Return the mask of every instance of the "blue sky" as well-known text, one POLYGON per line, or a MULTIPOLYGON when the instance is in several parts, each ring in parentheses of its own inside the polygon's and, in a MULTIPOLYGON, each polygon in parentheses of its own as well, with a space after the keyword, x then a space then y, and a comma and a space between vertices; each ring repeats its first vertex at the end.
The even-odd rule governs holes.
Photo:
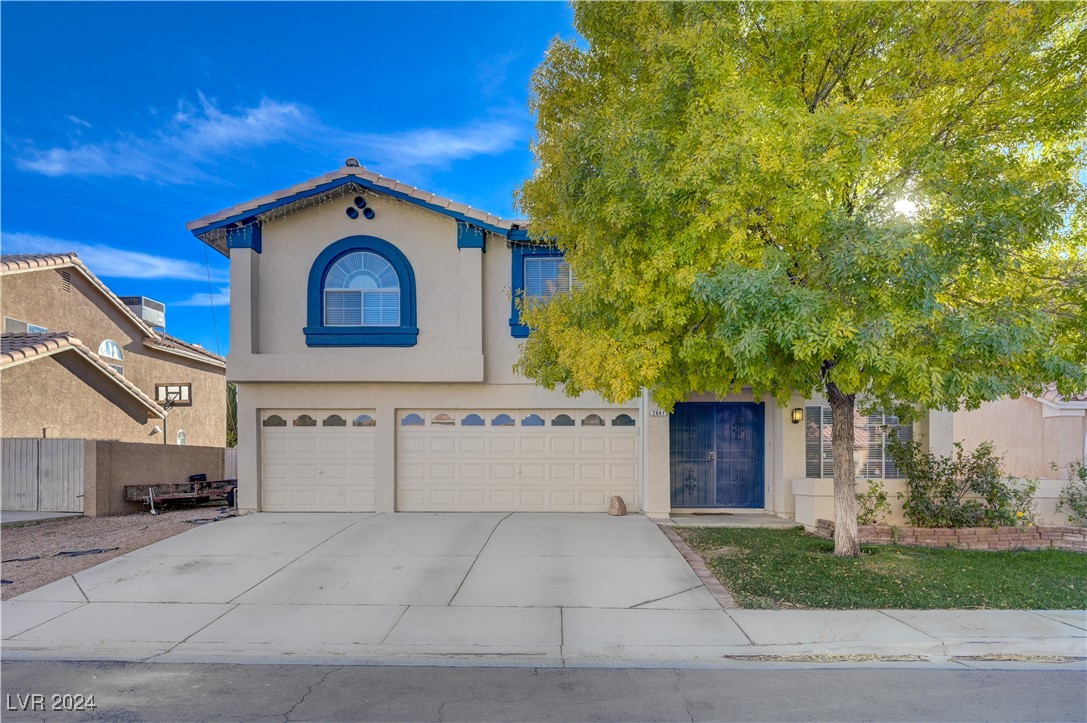
POLYGON ((334 169, 351 155, 375 171, 506 217, 514 214, 512 192, 531 172, 532 119, 527 109, 529 79, 553 36, 573 37, 572 10, 563 3, 4 3, 0 7, 0 132, 2 136, 0 223, 3 253, 76 252, 119 295, 143 294, 167 304, 167 331, 225 354, 228 350, 227 260, 206 248, 184 229, 187 221, 334 169))

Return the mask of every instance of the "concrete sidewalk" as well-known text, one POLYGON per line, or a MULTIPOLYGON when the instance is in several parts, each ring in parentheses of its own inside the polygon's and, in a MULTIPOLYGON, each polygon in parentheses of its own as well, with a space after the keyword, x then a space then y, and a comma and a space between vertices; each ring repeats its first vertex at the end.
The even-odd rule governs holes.
POLYGON ((729 667, 740 661, 848 663, 871 659, 904 663, 961 664, 981 659, 1050 662, 1082 668, 1087 657, 1087 614, 1083 611, 723 610, 660 530, 646 518, 551 514, 339 515, 273 515, 259 514, 200 527, 3 603, 3 659, 156 661, 154 662, 481 665, 546 667, 667 666, 729 667))

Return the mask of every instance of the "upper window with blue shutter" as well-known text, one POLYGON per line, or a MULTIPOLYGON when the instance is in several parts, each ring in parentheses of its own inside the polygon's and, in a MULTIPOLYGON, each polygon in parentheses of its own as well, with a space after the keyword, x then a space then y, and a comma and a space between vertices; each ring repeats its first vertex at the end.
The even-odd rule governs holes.
POLYGON ((561 251, 551 246, 515 244, 513 248, 512 288, 513 292, 510 323, 512 337, 525 338, 529 333, 529 328, 521 323, 519 303, 526 299, 545 301, 557 294, 566 293, 576 286, 577 282, 571 268, 565 260, 561 251))
POLYGON ((418 333, 415 310, 415 282, 411 265, 398 249, 384 240, 369 236, 353 236, 334 243, 319 255, 310 271, 308 297, 308 324, 304 330, 308 346, 415 346, 418 333))

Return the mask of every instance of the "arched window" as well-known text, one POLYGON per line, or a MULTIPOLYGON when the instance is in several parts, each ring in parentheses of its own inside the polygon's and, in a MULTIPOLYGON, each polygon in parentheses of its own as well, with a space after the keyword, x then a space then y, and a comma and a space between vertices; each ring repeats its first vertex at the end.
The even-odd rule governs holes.
POLYGON ((544 426, 544 420, 540 415, 533 413, 524 417, 521 422, 521 427, 529 427, 544 426))
POLYGON ((376 420, 368 414, 361 414, 354 419, 351 426, 360 427, 372 427, 376 426, 376 420))
POLYGON ((635 426, 635 421, 633 417, 627 414, 618 414, 612 421, 612 426, 635 426))
POLYGON ((110 367, 120 374, 124 374, 123 365, 123 354, 120 345, 115 341, 111 339, 106 339, 99 345, 98 352, 98 356, 102 357, 110 367))
POLYGON ((420 426, 425 425, 425 421, 421 415, 415 413, 411 413, 402 418, 401 425, 404 426, 420 426))
POLYGON ((470 413, 461 420, 461 426, 485 426, 485 420, 478 414, 470 413))
POLYGON ((268 417, 263 421, 262 426, 267 427, 286 427, 287 425, 286 420, 281 416, 273 414, 268 417))
POLYGON ((604 420, 599 414, 590 414, 582 419, 582 426, 604 426, 604 420))
POLYGON ((552 421, 552 426, 575 426, 575 421, 570 415, 564 414, 558 414, 552 421))
POLYGON ((177 431, 176 438, 176 445, 186 445, 186 441, 187 439, 185 431, 183 429, 177 431))
POLYGON ((328 427, 346 427, 346 420, 338 414, 332 414, 324 419, 321 426, 328 427))
POLYGON ((372 236, 352 236, 333 243, 319 254, 310 270, 307 306, 307 325, 304 331, 308 346, 414 346, 417 338, 414 272, 406 257, 394 246, 388 242, 372 236))
POLYGON ((300 414, 293 422, 293 426, 298 427, 315 427, 317 424, 315 419, 311 416, 307 414, 300 414))
POLYGON ((400 326, 400 284, 396 272, 384 258, 372 252, 362 251, 349 253, 339 258, 327 272, 324 288, 324 322, 326 326, 400 326))
POLYGON ((491 422, 491 426, 514 426, 515 424, 514 418, 508 414, 500 413, 493 418, 491 422))

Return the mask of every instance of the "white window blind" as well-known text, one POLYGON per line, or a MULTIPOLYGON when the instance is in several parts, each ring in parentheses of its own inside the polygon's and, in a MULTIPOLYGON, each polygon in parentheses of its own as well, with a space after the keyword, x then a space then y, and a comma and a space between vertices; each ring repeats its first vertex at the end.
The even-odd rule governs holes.
POLYGON ((324 292, 325 322, 326 326, 400 326, 400 282, 395 270, 383 257, 371 252, 353 252, 341 258, 331 267, 326 275, 324 292))
MULTIPOLYGON (((856 478, 871 479, 900 478, 900 473, 887 451, 889 438, 893 435, 901 442, 912 441, 912 426, 900 424, 896 416, 878 413, 866 417, 859 414, 854 414, 854 465, 856 478)), ((832 447, 832 410, 826 406, 806 406, 805 411, 805 454, 806 478, 832 478, 834 474, 832 447)))
POLYGON ((569 292, 572 286, 576 284, 570 267, 563 258, 555 256, 545 256, 541 257, 525 257, 524 262, 524 288, 526 297, 542 299, 548 299, 556 294, 569 292))

